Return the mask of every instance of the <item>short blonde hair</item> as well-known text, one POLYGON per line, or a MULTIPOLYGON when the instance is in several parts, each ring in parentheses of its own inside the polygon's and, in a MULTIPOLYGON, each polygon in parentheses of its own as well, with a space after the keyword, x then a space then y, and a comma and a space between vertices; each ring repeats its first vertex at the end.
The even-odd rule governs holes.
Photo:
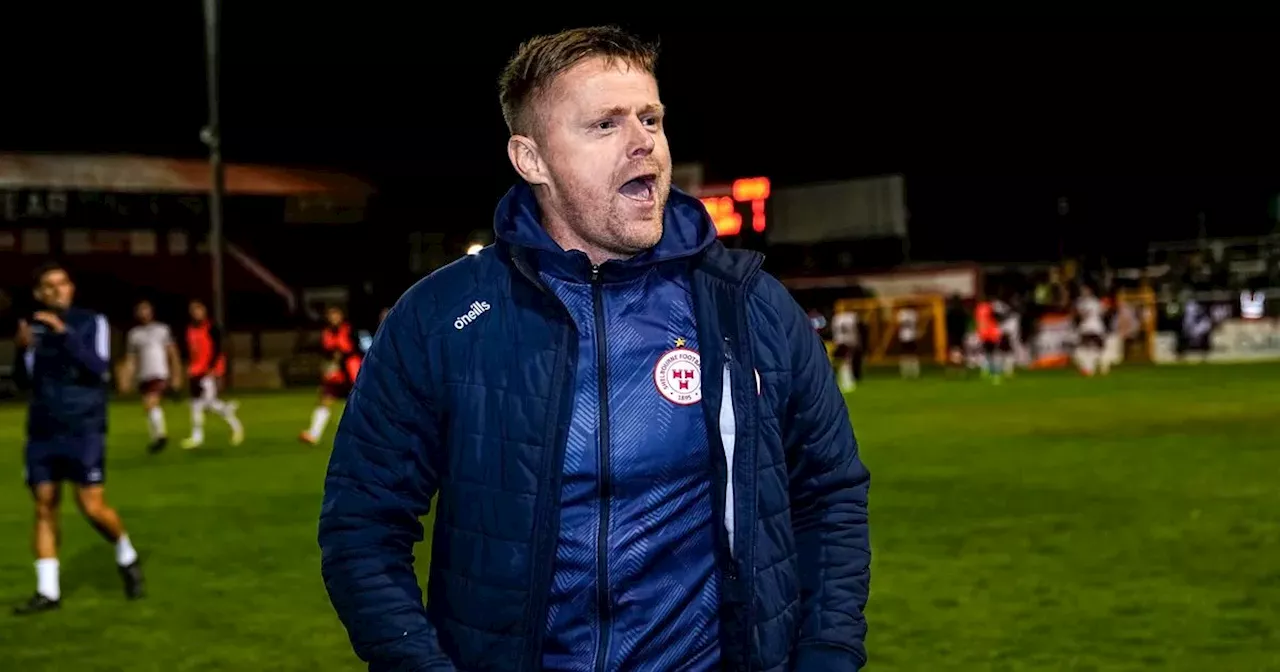
POLYGON ((616 27, 605 26, 573 29, 533 38, 522 44, 503 70, 498 81, 500 103, 508 130, 513 134, 532 135, 534 120, 529 113, 537 97, 548 88, 557 76, 583 60, 594 57, 602 57, 610 61, 620 60, 633 67, 640 68, 652 75, 655 71, 658 49, 656 44, 647 42, 616 27))

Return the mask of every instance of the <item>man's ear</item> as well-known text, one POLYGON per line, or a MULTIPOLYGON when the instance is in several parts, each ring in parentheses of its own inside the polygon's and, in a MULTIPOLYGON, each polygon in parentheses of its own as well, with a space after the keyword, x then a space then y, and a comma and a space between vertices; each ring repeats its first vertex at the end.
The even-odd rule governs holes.
POLYGON ((527 182, 532 185, 543 185, 549 182, 545 164, 542 159, 537 143, 532 138, 522 135, 513 135, 509 138, 507 149, 510 162, 517 173, 527 182))

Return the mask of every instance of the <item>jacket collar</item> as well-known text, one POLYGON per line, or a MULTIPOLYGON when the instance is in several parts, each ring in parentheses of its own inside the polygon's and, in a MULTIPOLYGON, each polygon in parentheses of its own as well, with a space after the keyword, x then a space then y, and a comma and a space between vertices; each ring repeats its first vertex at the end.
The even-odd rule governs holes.
MULTIPOLYGON (((592 265, 584 253, 576 250, 565 251, 546 233, 532 188, 523 181, 511 188, 499 203, 495 213, 494 229, 497 242, 534 263, 538 271, 575 282, 589 282, 592 275, 592 265)), ((630 259, 606 262, 598 269, 604 282, 622 281, 639 276, 658 264, 695 258, 716 245, 714 226, 700 200, 673 188, 664 212, 663 235, 656 246, 630 259)))

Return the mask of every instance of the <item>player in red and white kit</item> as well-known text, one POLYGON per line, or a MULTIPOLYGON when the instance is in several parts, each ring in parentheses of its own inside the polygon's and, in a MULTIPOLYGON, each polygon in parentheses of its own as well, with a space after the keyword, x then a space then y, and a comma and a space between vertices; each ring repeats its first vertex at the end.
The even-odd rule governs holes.
POLYGON ((239 402, 221 399, 219 393, 222 387, 227 368, 227 358, 223 346, 223 330, 209 318, 207 307, 200 299, 192 299, 188 305, 190 320, 186 333, 187 375, 189 392, 191 397, 191 435, 182 441, 182 447, 188 451, 203 446, 205 436, 204 431, 205 411, 209 410, 224 419, 231 431, 231 445, 238 446, 244 441, 244 427, 237 414, 239 402))
POLYGON ((163 450, 167 442, 166 420, 161 403, 165 392, 178 386, 177 375, 181 368, 179 354, 169 326, 154 319, 154 311, 150 302, 143 300, 136 305, 135 314, 138 324, 129 331, 126 337, 129 369, 134 373, 146 413, 150 440, 149 451, 153 453, 163 450))
POLYGON ((341 308, 332 305, 326 311, 327 326, 322 333, 322 345, 326 358, 318 404, 312 414, 310 426, 300 434, 299 438, 303 443, 314 444, 318 443, 330 418, 332 404, 339 399, 345 399, 351 390, 359 370, 362 360, 356 337, 341 308))

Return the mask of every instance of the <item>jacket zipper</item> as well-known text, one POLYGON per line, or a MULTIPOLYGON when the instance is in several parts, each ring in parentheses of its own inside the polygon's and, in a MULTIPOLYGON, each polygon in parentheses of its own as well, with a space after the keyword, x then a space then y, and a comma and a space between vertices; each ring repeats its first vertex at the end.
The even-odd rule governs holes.
MULTIPOLYGON (((735 534, 737 523, 734 483, 734 456, 736 456, 736 416, 733 411, 732 380, 732 342, 729 336, 724 336, 723 341, 724 364, 722 371, 724 390, 729 393, 721 401, 721 421, 724 417, 723 407, 727 404, 730 410, 729 415, 734 418, 735 434, 733 457, 727 449, 723 451, 725 462, 725 486, 724 503, 727 513, 725 517, 729 555, 725 579, 733 582, 737 577, 735 557, 735 534)), ((723 425, 720 425, 722 448, 725 440, 723 425)))
POLYGON ((603 294, 598 265, 593 265, 591 274, 597 366, 598 392, 598 427, 599 443, 598 448, 599 476, 598 480, 600 515, 597 542, 597 604, 599 620, 599 634, 595 670, 602 672, 607 668, 611 628, 611 612, 607 555, 608 551, 609 507, 611 495, 611 478, 609 416, 608 409, 607 356, 603 294))
MULTIPOLYGON (((511 258, 518 271, 536 287, 554 300, 554 304, 561 310, 571 327, 575 325, 571 314, 562 302, 557 299, 554 294, 538 277, 536 273, 531 270, 521 257, 513 251, 511 258)), ((739 283, 744 286, 749 285, 754 276, 759 269, 763 260, 763 256, 759 256, 752 261, 751 267, 747 269, 739 283)), ((541 650, 540 643, 542 639, 538 636, 530 636, 530 659, 536 670, 539 664, 538 660, 541 650)), ((535 598, 537 602, 535 611, 531 612, 541 614, 545 619, 545 586, 535 598)), ((603 658, 597 657, 597 669, 601 670, 607 667, 607 658, 603 658)), ((551 566, 551 562, 545 562, 545 566, 535 573, 539 576, 543 576, 545 572, 549 572, 551 566)), ((731 361, 731 343, 727 336, 724 340, 726 347, 726 355, 730 358, 726 361, 731 361)), ((730 565, 729 576, 730 580, 737 580, 737 574, 731 561, 730 565)), ((544 524, 543 520, 550 511, 543 511, 538 513, 539 519, 539 528, 544 524)), ((596 317, 596 321, 597 327, 602 323, 602 312, 597 312, 596 317)), ((598 280, 598 268, 593 268, 593 280, 598 280)), ((597 337, 599 345, 603 343, 603 336, 601 332, 597 337)), ((748 616, 745 622, 749 622, 752 617, 752 610, 748 609, 748 616)), ((605 639, 609 635, 602 631, 600 639, 605 639)), ((607 516, 608 512, 606 508, 602 510, 602 517, 607 516)), ((602 388, 606 387, 603 378, 600 382, 602 388)), ((548 573, 543 579, 549 581, 550 577, 548 573)), ((572 339, 571 345, 577 343, 576 339, 572 339)), ((576 361, 576 356, 573 356, 570 361, 576 361)), ((602 308, 602 299, 598 307, 602 308)), ((735 543, 735 546, 741 546, 741 543, 735 543)), ((744 638, 749 641, 749 635, 744 638)), ((606 530, 602 525, 601 531, 606 530)), ((563 468, 562 461, 559 466, 563 468)), ((532 630, 531 635, 536 634, 532 630)), ((711 420, 708 421, 710 427, 711 420)), ((599 327, 596 331, 600 332, 599 327)), ((607 641, 603 642, 607 645, 607 641)))

